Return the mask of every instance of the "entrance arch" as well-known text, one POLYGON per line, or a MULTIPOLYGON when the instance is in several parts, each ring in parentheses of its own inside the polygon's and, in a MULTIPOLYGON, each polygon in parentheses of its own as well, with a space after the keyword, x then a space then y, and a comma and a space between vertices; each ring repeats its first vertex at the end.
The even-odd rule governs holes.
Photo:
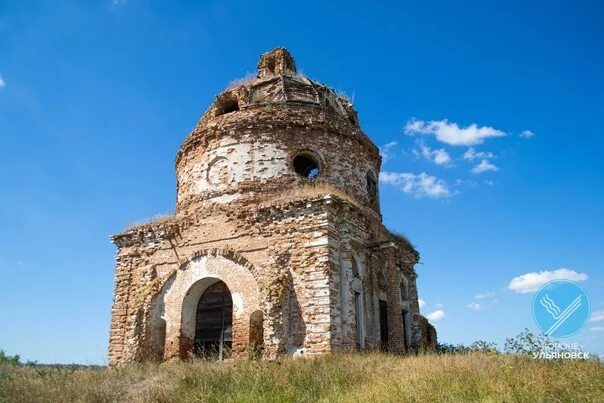
POLYGON ((226 284, 221 281, 217 281, 206 289, 200 297, 197 306, 193 354, 199 357, 209 359, 216 359, 220 361, 226 358, 230 358, 230 353, 232 348, 233 332, 232 328, 233 320, 233 302, 231 294, 226 284))
MULTIPOLYGON (((208 253, 194 258, 172 274, 162 287, 156 299, 152 316, 165 321, 165 335, 163 359, 178 358, 186 359, 196 355, 219 359, 218 354, 208 357, 208 347, 212 344, 219 348, 221 344, 215 335, 206 338, 203 326, 198 330, 198 323, 202 323, 205 317, 217 316, 217 306, 214 311, 204 302, 212 287, 225 287, 225 304, 231 303, 231 314, 225 311, 225 318, 231 317, 230 330, 228 320, 217 328, 218 336, 223 331, 223 358, 228 358, 227 349, 232 358, 243 358, 247 356, 250 343, 251 317, 255 311, 262 311, 260 295, 253 268, 239 260, 235 260, 230 256, 208 253), (197 320, 200 315, 201 322, 197 320)), ((255 334, 262 335, 264 331, 260 330, 255 334)), ((257 344, 262 342, 254 337, 257 344)), ((156 332, 153 328, 149 332, 156 332)))

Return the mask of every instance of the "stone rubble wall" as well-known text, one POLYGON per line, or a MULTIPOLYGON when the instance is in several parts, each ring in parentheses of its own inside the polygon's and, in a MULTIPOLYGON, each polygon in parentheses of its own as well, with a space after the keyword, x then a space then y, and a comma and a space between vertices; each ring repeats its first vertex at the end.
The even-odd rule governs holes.
POLYGON ((388 301, 389 348, 391 352, 406 352, 403 341, 402 311, 408 311, 410 320, 408 327, 408 348, 417 349, 420 343, 419 326, 419 308, 417 300, 415 264, 419 257, 410 244, 391 234, 382 224, 378 217, 366 213, 357 207, 346 203, 334 203, 331 213, 330 254, 334 269, 331 276, 333 346, 335 351, 352 351, 359 347, 370 350, 380 348, 380 333, 379 300, 388 301), (354 296, 358 293, 362 301, 362 310, 361 323, 357 324, 354 296), (404 276, 408 291, 405 299, 401 299, 400 286, 404 276), (359 277, 354 277, 352 270, 352 257, 356 260, 359 270, 359 277), (361 332, 361 346, 357 346, 357 331, 361 332), (379 275, 384 275, 384 281, 380 281, 379 275))
MULTIPOLYGON (((181 323, 183 297, 197 280, 209 277, 223 280, 232 292, 235 309, 233 328, 233 356, 245 357, 249 343, 251 315, 259 309, 264 313, 264 344, 267 359, 286 354, 313 356, 336 351, 350 351, 356 348, 356 324, 352 297, 355 290, 362 293, 364 301, 364 348, 374 349, 379 347, 379 315, 377 301, 388 297, 389 292, 398 292, 399 279, 394 286, 379 287, 377 275, 385 264, 391 264, 395 273, 400 273, 399 266, 404 245, 382 248, 379 240, 390 235, 376 218, 368 219, 362 210, 337 197, 321 196, 313 200, 295 201, 276 206, 217 206, 194 219, 174 217, 170 222, 136 228, 114 239, 119 248, 116 275, 116 289, 112 320, 110 347, 110 365, 152 359, 186 358, 191 350, 191 333, 182 334, 181 323), (361 266, 362 282, 350 274, 350 253, 355 255, 361 266), (345 284, 341 289, 340 272, 345 284)), ((394 344, 401 333, 394 322, 389 324, 393 351, 400 351, 394 344)), ((388 300, 394 311, 403 305, 388 300)))
MULTIPOLYGON (((192 269, 199 256, 214 255, 220 263, 197 276, 210 275, 225 281, 234 295, 240 293, 243 297, 243 306, 252 305, 245 312, 247 321, 257 307, 264 312, 265 330, 264 341, 268 357, 286 353, 291 348, 302 348, 313 354, 329 351, 329 321, 325 316, 329 311, 328 283, 326 278, 329 267, 326 230, 327 218, 323 206, 324 200, 293 202, 288 205, 265 207, 247 206, 215 208, 199 215, 194 219, 174 217, 170 222, 158 225, 135 228, 114 238, 118 248, 115 295, 112 316, 110 343, 110 364, 154 358, 161 359, 163 354, 157 354, 157 340, 154 336, 153 309, 163 288, 170 278, 192 269), (237 274, 242 265, 252 276, 237 274), (298 299, 290 303, 290 287, 298 299), (245 299, 246 295, 258 295, 257 300, 245 299), (165 229, 178 227, 174 233, 165 229), (229 260, 235 263, 228 265, 229 260)), ((168 325, 164 358, 179 356, 184 357, 190 348, 190 340, 184 340, 168 325)), ((181 306, 173 302, 165 305, 159 317, 178 324, 181 306)), ((245 337, 232 343, 243 347, 233 353, 242 354, 248 343, 245 337)), ((248 325, 244 324, 242 335, 248 334, 248 325)), ((182 284, 192 286, 193 279, 182 284)))

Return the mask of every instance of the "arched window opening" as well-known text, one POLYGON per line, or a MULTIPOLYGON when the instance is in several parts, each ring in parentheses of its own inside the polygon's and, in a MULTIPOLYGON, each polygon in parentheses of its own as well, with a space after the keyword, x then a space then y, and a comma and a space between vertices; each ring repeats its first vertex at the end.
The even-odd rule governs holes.
POLYGON ((366 175, 367 185, 367 192, 371 200, 375 200, 377 197, 377 181, 375 176, 372 171, 368 171, 366 175))
POLYGON ((230 291, 224 282, 218 281, 206 289, 200 298, 197 306, 195 335, 194 342, 194 355, 205 359, 222 360, 230 357, 232 345, 232 321, 233 305, 230 291))
POLYGON ((312 156, 308 154, 299 154, 294 158, 293 163, 294 168, 295 172, 304 177, 311 179, 315 179, 320 173, 320 166, 317 160, 312 156))

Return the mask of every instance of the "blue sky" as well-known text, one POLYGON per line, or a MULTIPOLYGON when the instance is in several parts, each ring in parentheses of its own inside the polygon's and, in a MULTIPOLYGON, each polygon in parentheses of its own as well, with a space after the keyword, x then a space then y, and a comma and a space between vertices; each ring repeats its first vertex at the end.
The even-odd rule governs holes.
POLYGON ((424 1, 356 4, 348 2, 174 2, 132 0, 118 1, 0 1, 0 349, 42 362, 105 363, 112 296, 115 249, 108 237, 131 223, 173 210, 175 198, 174 158, 179 145, 211 101, 230 81, 254 71, 259 54, 280 45, 288 47, 303 73, 352 96, 363 128, 386 155, 380 188, 384 221, 391 228, 407 235, 422 254, 418 280, 423 313, 433 318, 441 341, 457 343, 483 339, 500 342, 527 327, 536 331, 531 312, 532 287, 556 275, 577 279, 589 294, 594 314, 586 329, 572 339, 594 352, 604 353, 604 217, 604 132, 604 67, 602 7, 598 2, 485 2, 462 3, 424 1))

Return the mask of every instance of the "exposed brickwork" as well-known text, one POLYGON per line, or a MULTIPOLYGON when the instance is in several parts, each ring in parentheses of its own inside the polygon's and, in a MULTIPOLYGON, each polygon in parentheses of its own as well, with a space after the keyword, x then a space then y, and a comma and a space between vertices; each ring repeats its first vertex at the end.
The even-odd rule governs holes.
POLYGON ((378 178, 381 160, 377 148, 359 128, 357 116, 350 103, 323 85, 297 75, 293 58, 282 47, 261 57, 257 79, 221 93, 180 148, 176 159, 177 187, 176 214, 161 220, 132 228, 111 238, 118 247, 109 352, 110 365, 152 359, 187 358, 193 351, 197 303, 207 287, 220 280, 229 288, 233 304, 232 325, 232 355, 236 358, 246 357, 251 344, 263 344, 264 357, 273 358, 287 354, 310 356, 339 351, 380 347, 379 299, 387 301, 390 351, 405 352, 405 330, 409 348, 419 348, 422 340, 414 266, 420 256, 406 240, 390 233, 381 223, 379 196, 369 178, 378 178), (293 160, 298 154, 310 155, 320 166, 320 174, 312 180, 294 171, 293 160), (404 331, 402 315, 405 311, 410 319, 404 331), (400 284, 405 279, 406 295, 401 295, 400 284))

